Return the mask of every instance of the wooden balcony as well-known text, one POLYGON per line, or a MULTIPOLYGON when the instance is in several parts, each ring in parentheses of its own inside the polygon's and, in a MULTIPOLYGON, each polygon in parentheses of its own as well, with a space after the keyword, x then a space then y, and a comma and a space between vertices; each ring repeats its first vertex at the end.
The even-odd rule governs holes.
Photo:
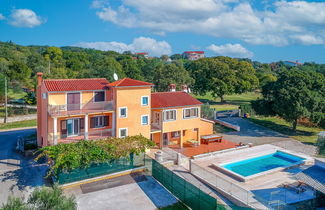
POLYGON ((66 116, 73 115, 88 114, 100 112, 105 112, 112 111, 114 110, 114 106, 113 101, 106 101, 102 102, 92 102, 81 104, 74 104, 54 105, 48 105, 48 111, 49 115, 53 117, 66 116))

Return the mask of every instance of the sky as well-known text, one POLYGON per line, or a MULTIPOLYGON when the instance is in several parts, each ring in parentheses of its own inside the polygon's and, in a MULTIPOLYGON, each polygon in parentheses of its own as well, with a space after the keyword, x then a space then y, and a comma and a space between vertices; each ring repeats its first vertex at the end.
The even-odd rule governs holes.
POLYGON ((75 46, 105 50, 141 52, 148 52, 151 56, 170 55, 190 50, 204 50, 207 56, 224 56, 248 58, 262 62, 270 62, 284 60, 325 63, 325 0, 303 1, 263 0, 45 0, 0 0, 0 41, 12 41, 18 44, 25 45, 75 46))

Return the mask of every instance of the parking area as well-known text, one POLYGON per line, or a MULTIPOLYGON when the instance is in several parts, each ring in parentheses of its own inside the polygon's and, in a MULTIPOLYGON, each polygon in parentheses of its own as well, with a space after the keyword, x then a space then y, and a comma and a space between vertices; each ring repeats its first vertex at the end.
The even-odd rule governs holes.
POLYGON ((153 177, 140 174, 132 174, 110 179, 90 183, 65 189, 66 194, 73 194, 76 198, 79 210, 99 210, 104 209, 119 210, 125 209, 132 210, 136 210, 140 209, 145 210, 152 210, 171 205, 177 202, 177 199, 156 181, 153 177))

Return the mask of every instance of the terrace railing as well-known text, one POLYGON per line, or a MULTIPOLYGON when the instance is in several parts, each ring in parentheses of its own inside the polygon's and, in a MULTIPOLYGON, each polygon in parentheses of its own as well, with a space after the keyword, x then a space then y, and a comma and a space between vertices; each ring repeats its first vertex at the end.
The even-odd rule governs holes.
POLYGON ((48 113, 52 116, 62 116, 72 114, 84 114, 91 113, 99 111, 111 111, 115 108, 112 101, 105 101, 103 102, 91 102, 80 104, 74 104, 54 105, 48 105, 48 113))
POLYGON ((191 173, 197 177, 210 185, 216 189, 221 191, 226 194, 229 195, 242 203, 248 207, 256 209, 269 209, 269 208, 257 200, 255 195, 251 192, 225 179, 215 174, 210 172, 198 165, 190 161, 190 165, 191 173))

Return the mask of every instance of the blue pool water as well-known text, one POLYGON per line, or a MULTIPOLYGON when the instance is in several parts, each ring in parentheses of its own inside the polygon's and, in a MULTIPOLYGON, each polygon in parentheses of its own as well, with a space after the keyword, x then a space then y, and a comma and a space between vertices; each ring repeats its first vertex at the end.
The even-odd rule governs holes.
POLYGON ((245 177, 280 167, 284 167, 300 163, 300 162, 305 159, 292 155, 283 152, 277 151, 275 153, 245 160, 237 162, 224 165, 223 166, 223 167, 240 175, 245 177))

